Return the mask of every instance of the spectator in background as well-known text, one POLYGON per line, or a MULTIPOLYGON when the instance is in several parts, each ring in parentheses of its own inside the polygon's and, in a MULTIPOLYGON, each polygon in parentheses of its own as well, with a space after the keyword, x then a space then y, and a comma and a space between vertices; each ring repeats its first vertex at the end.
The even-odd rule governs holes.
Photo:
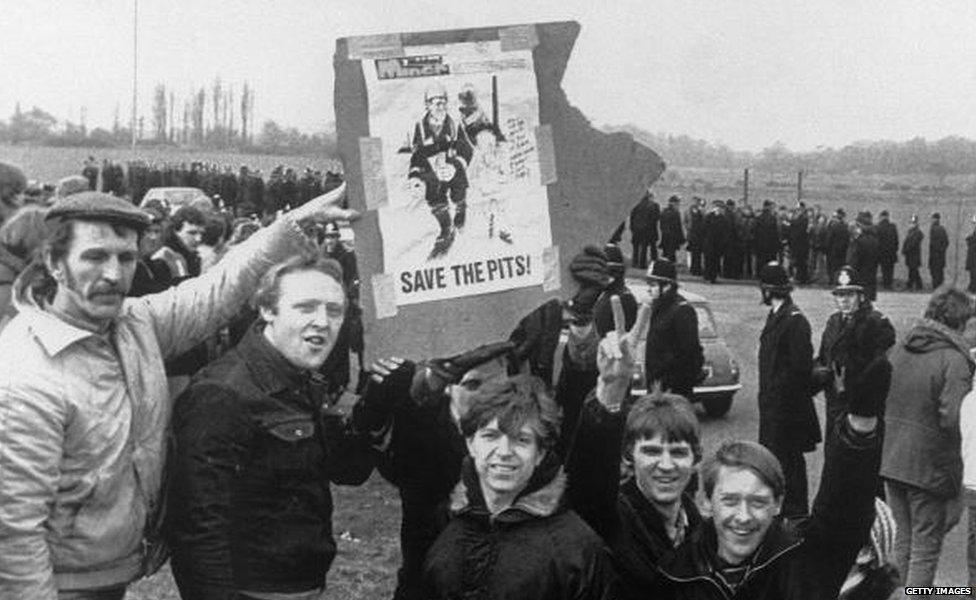
POLYGON ((661 213, 660 221, 661 247, 664 257, 676 264, 676 252, 684 245, 686 240, 682 226, 682 222, 680 210, 680 198, 677 196, 671 196, 668 201, 668 205, 661 213))
POLYGON ((764 200, 762 210, 756 220, 754 240, 756 259, 756 271, 757 277, 763 266, 776 259, 780 251, 780 242, 778 225, 776 217, 773 211, 774 205, 772 201, 764 200))
POLYGON ((129 296, 138 297, 163 291, 172 286, 172 277, 169 267, 166 262, 161 259, 152 257, 162 248, 165 239, 167 227, 164 210, 157 206, 148 206, 143 208, 149 217, 149 223, 139 239, 139 257, 137 261, 129 296))
POLYGON ((826 257, 828 274, 828 280, 832 282, 836 280, 838 270, 846 263, 850 234, 849 227, 845 220, 846 214, 843 208, 838 208, 828 224, 826 236, 826 257))
POLYGON ((879 214, 879 221, 876 227, 879 247, 879 260, 882 282, 882 288, 891 291, 893 284, 894 265, 898 262, 899 238, 897 226, 889 220, 889 211, 883 209, 879 214))
POLYGON ((918 222, 918 216, 913 214, 910 219, 908 229, 902 247, 901 251, 904 257, 908 273, 906 287, 907 290, 916 290, 921 291, 923 286, 919 270, 921 265, 921 252, 922 242, 925 236, 921 231, 918 222))
POLYGON ((705 207, 705 200, 694 196, 684 218, 684 225, 687 232, 687 249, 690 255, 689 274, 698 276, 702 275, 702 268, 705 207))
POLYGON ((170 266, 172 279, 177 283, 189 277, 195 277, 201 274, 201 260, 197 251, 202 241, 207 222, 206 216, 198 209, 187 205, 178 209, 170 218, 170 233, 159 256, 170 266))
POLYGON ((20 167, 0 161, 0 225, 23 205, 23 194, 27 187, 27 179, 20 167))
POLYGON ((660 219, 660 207, 654 199, 654 195, 649 188, 630 212, 630 228, 633 250, 632 263, 635 268, 646 269, 649 250, 652 261, 657 259, 658 223, 660 219))
POLYGON ((929 253, 928 264, 932 280, 933 290, 938 289, 944 282, 944 271, 946 263, 946 253, 949 243, 947 231, 941 224, 941 218, 940 213, 936 212, 932 214, 929 236, 929 253))
POLYGON ((851 267, 859 285, 863 287, 867 299, 874 302, 877 298, 877 277, 879 250, 879 242, 872 221, 872 217, 870 211, 860 211, 854 223, 854 234, 848 246, 846 265, 851 267))
POLYGON ((963 291, 953 288, 942 288, 932 294, 922 320, 917 323, 891 354, 893 376, 884 414, 885 432, 880 474, 885 480, 886 497, 896 520, 895 559, 905 586, 918 587, 932 586, 945 534, 958 520, 963 470, 959 419, 961 402, 971 387, 975 367, 969 344, 961 334, 974 312, 972 300, 963 291))
POLYGON ((969 272, 969 283, 967 289, 970 293, 976 293, 976 215, 972 220, 973 231, 965 238, 967 249, 965 265, 965 269, 969 272))

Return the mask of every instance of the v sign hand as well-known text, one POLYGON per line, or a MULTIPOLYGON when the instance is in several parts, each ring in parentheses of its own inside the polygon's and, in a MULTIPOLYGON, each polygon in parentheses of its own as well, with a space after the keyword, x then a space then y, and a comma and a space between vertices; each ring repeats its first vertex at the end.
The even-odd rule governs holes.
POLYGON ((640 338, 644 335, 650 321, 651 305, 645 302, 639 308, 634 325, 629 332, 625 328, 625 316, 619 296, 612 296, 610 300, 614 319, 614 329, 608 332, 599 345, 597 360, 599 375, 597 386, 597 398, 605 408, 611 412, 618 411, 627 393, 636 367, 635 361, 640 338))

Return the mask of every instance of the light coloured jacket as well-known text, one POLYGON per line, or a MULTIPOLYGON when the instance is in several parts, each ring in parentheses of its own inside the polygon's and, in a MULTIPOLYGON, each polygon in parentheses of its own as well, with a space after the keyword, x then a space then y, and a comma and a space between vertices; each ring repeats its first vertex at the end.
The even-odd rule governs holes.
POLYGON ((963 485, 966 489, 976 491, 976 388, 967 393, 962 402, 960 412, 961 451, 963 463, 963 485))
POLYGON ((232 251, 210 272, 161 293, 124 300, 121 313, 107 334, 101 335, 77 328, 42 309, 28 291, 36 271, 26 271, 15 285, 18 314, 0 334, 0 493, 0 599, 57 600, 57 589, 87 589, 128 583, 145 573, 146 536, 152 534, 159 503, 171 406, 163 361, 196 345, 237 314, 267 267, 309 247, 299 228, 285 216, 232 251))

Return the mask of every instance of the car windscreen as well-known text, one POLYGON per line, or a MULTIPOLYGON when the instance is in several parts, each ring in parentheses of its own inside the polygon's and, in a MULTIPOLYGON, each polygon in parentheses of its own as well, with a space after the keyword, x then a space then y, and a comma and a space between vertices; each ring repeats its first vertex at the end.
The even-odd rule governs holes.
POLYGON ((697 314, 699 333, 699 338, 712 338, 717 337, 717 329, 711 313, 707 306, 697 304, 693 304, 697 314))

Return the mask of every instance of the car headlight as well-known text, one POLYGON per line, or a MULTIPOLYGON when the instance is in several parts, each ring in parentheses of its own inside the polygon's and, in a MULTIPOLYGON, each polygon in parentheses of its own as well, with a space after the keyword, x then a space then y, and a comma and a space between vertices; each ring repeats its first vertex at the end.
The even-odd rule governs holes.
POLYGON ((740 367, 735 359, 730 359, 730 372, 734 380, 738 381, 740 374, 740 367))

